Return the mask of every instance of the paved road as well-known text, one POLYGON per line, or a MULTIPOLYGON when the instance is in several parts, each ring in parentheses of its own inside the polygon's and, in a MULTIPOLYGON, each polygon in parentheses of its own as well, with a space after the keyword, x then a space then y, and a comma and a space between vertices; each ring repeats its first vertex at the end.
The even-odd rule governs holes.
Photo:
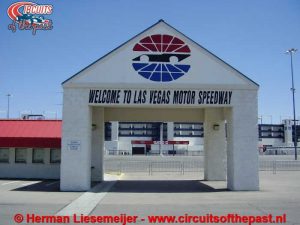
MULTIPOLYGON (((107 193, 100 188, 88 193, 72 192, 58 192, 59 182, 54 180, 39 181, 25 180, 0 180, 0 224, 6 225, 13 224, 12 218, 17 213, 33 213, 45 215, 54 215, 73 202, 84 199, 82 196, 88 194, 97 196, 99 202, 91 210, 90 215, 117 215, 123 213, 139 216, 141 218, 151 215, 181 215, 186 213, 197 215, 212 213, 218 215, 222 215, 228 213, 238 213, 246 215, 254 214, 259 215, 271 213, 275 215, 287 214, 288 224, 299 225, 300 217, 299 209, 300 203, 300 172, 295 171, 287 172, 280 172, 273 174, 270 172, 260 172, 260 177, 261 191, 255 192, 250 191, 238 192, 226 191, 226 182, 211 182, 203 181, 203 175, 199 173, 199 176, 194 174, 182 176, 173 173, 167 174, 157 174, 150 176, 143 174, 124 174, 119 181, 116 181, 113 186, 107 193)), ((146 222, 138 221, 138 224, 147 224, 146 222)))

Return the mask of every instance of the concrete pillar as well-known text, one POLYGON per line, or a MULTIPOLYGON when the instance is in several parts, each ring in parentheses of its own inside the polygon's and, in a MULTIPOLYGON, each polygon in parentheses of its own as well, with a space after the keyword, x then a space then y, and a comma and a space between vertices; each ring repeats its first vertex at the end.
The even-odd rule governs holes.
POLYGON ((173 140, 174 138, 174 122, 167 122, 167 140, 173 140))
POLYGON ((258 142, 257 117, 257 103, 256 99, 250 99, 253 98, 257 98, 257 94, 252 96, 248 92, 240 103, 231 108, 226 108, 225 112, 227 123, 227 187, 231 190, 259 190, 258 157, 258 148, 257 150, 258 142))
POLYGON ((110 147, 111 148, 107 150, 109 150, 118 151, 119 149, 119 122, 117 121, 112 121, 111 124, 111 141, 109 145, 110 147))
POLYGON ((226 147, 225 126, 224 117, 222 108, 205 108, 204 135, 204 150, 205 154, 204 167, 204 180, 226 180, 226 147))
POLYGON ((92 157, 91 161, 92 169, 92 181, 103 181, 104 173, 103 165, 104 145, 105 136, 104 115, 104 108, 100 107, 93 107, 92 112, 92 122, 93 126, 92 131, 92 157))
POLYGON ((292 131, 293 120, 289 119, 285 119, 284 121, 283 119, 284 127, 284 141, 286 145, 286 146, 290 147, 294 146, 293 140, 293 136, 292 131))
POLYGON ((119 129, 119 122, 117 121, 112 121, 111 124, 111 141, 118 141, 119 129))
POLYGON ((74 90, 65 88, 64 91, 63 117, 62 134, 61 175, 60 189, 63 191, 85 191, 90 189, 91 185, 91 132, 92 128, 91 113, 91 109, 88 105, 88 92, 80 89, 74 89, 74 90))

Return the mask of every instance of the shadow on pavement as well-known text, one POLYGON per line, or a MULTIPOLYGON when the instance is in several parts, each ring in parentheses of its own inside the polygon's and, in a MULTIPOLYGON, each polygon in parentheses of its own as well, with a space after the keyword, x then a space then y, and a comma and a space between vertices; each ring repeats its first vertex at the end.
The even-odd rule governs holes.
MULTIPOLYGON (((230 191, 225 188, 214 188, 204 183, 200 180, 120 180, 118 181, 106 181, 98 183, 99 182, 92 182, 92 187, 98 184, 101 186, 95 190, 89 190, 92 192, 108 192, 131 193, 190 193, 213 192, 219 192, 230 191), (107 186, 115 182, 115 183, 109 190, 105 190, 107 186)), ((20 191, 53 192, 60 192, 59 185, 59 181, 51 180, 44 180, 37 183, 19 187, 10 191, 20 191)))
MULTIPOLYGON (((45 192, 60 192, 59 188, 60 184, 59 180, 41 180, 43 181, 38 181, 35 183, 22 186, 19 187, 11 190, 12 191, 28 191, 45 192)), ((28 183, 30 183, 29 181, 28 183)))
MULTIPOLYGON (((23 186, 10 190, 13 191, 23 191, 42 192, 63 192, 61 191, 60 190, 60 181, 58 180, 44 180, 40 181, 40 180, 35 183, 23 186)), ((101 182, 91 182, 91 188, 92 188, 101 182)), ((29 180, 34 182, 36 180, 29 180)), ((83 191, 79 191, 77 192, 81 192, 83 191)))
POLYGON ((166 180, 168 181, 162 180, 120 180, 107 192, 136 193, 191 193, 196 192, 194 193, 205 192, 222 192, 229 190, 225 188, 216 189, 210 186, 205 184, 199 180, 166 180))

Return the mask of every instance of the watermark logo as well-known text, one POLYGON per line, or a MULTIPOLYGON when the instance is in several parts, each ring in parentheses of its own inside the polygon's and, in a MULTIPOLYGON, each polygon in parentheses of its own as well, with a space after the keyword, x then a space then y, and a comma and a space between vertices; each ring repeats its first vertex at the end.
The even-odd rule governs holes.
POLYGON ((53 29, 53 25, 52 20, 46 18, 45 16, 50 15, 52 14, 53 10, 53 5, 41 5, 31 2, 16 2, 9 6, 7 10, 7 13, 9 17, 12 21, 12 23, 8 25, 8 29, 12 31, 12 32, 16 32, 17 29, 22 30, 31 30, 33 35, 35 35, 38 29, 39 30, 51 30, 53 29))
POLYGON ((177 37, 165 34, 157 34, 145 37, 135 44, 132 50, 140 55, 131 60, 133 61, 132 65, 135 70, 143 77, 152 81, 159 82, 170 82, 179 78, 185 75, 189 70, 191 66, 186 63, 185 59, 191 56, 191 51, 188 45, 183 41, 177 37))

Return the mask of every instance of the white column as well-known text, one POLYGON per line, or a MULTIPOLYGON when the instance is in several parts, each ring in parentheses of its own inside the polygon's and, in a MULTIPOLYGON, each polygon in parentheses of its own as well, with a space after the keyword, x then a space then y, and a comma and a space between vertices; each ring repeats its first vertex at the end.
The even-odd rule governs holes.
POLYGON ((204 134, 204 150, 205 154, 204 167, 204 180, 226 180, 226 145, 225 128, 224 117, 222 108, 211 108, 205 109, 204 134))
POLYGON ((167 122, 167 140, 173 140, 174 138, 174 122, 167 122))
POLYGON ((64 88, 63 111, 62 141, 61 170, 61 178, 60 187, 62 191, 85 191, 90 189, 91 183, 91 133, 92 127, 91 114, 91 110, 88 104, 88 91, 81 89, 72 89, 64 88), (72 143, 78 143, 77 147, 73 145, 69 145, 72 143))
POLYGON ((92 180, 95 181, 103 181, 103 175, 104 171, 103 166, 104 144, 105 136, 104 115, 104 108, 100 107, 93 107, 92 112, 92 122, 93 126, 92 131, 92 161, 91 159, 92 167, 92 180))
POLYGON ((228 143, 227 148, 227 187, 231 190, 259 190, 258 157, 258 141, 257 118, 257 93, 245 92, 245 95, 241 95, 239 104, 234 105, 232 108, 227 108, 225 111, 227 122, 228 133, 227 134, 227 139, 228 143))
POLYGON ((119 122, 117 121, 112 121, 111 124, 111 137, 110 148, 112 148, 108 150, 111 150, 118 151, 119 149, 119 122))
POLYGON ((118 141, 119 129, 119 122, 117 121, 112 121, 111 124, 111 141, 118 141))
POLYGON ((163 155, 163 149, 164 145, 162 144, 163 142, 163 123, 160 123, 160 132, 159 130, 160 138, 160 142, 159 146, 160 154, 163 155))
POLYGON ((293 141, 292 129, 293 121, 290 119, 285 119, 284 121, 283 119, 284 127, 284 138, 286 146, 290 146, 288 147, 294 146, 293 141))

